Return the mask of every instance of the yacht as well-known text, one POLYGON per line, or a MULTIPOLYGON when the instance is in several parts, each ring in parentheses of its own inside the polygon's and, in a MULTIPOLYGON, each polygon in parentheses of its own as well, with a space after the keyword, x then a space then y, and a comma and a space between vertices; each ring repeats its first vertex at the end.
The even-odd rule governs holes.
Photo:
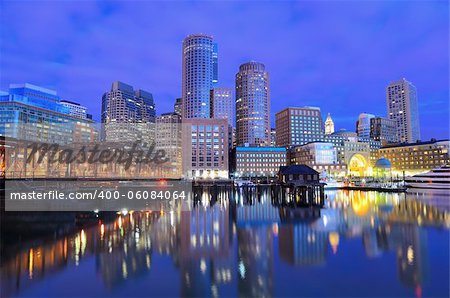
POLYGON ((427 173, 419 174, 409 177, 405 178, 405 183, 409 191, 418 191, 422 192, 427 191, 447 193, 450 194, 450 165, 446 165, 441 167, 434 169, 427 173))

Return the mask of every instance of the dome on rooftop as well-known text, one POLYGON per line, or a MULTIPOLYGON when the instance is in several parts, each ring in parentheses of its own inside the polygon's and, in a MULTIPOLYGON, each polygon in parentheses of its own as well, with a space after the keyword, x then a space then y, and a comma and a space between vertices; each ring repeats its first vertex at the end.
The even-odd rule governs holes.
POLYGON ((375 164, 375 168, 382 169, 389 169, 393 166, 391 166, 391 162, 387 159, 383 157, 379 159, 378 159, 375 164))

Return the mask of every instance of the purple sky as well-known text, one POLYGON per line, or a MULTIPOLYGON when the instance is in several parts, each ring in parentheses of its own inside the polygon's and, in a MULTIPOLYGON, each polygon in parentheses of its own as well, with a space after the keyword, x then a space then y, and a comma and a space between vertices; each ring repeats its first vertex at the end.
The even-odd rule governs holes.
POLYGON ((181 42, 186 35, 199 32, 211 34, 219 44, 219 86, 234 87, 234 77, 240 64, 252 60, 264 63, 270 75, 272 120, 274 113, 288 106, 319 106, 324 116, 330 111, 337 129, 344 128, 354 130, 354 124, 360 112, 368 112, 382 116, 386 115, 385 88, 388 82, 404 77, 416 85, 418 92, 422 139, 449 137, 449 1, 392 1, 354 1, 259 2, 255 1, 199 2, 120 1, 110 2, 80 1, 0 1, 0 20, 1 39, 0 52, 0 88, 5 91, 10 83, 27 82, 55 89, 62 98, 79 102, 87 106, 95 118, 99 120, 101 95, 109 89, 112 81, 120 80, 153 93, 158 113, 172 111, 174 100, 181 95, 181 42))

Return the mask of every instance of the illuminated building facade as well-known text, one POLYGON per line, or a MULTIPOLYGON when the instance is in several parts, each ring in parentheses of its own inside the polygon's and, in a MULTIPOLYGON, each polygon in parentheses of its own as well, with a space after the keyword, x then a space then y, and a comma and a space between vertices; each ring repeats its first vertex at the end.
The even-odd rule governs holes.
POLYGON ((326 135, 330 135, 330 134, 334 133, 335 129, 334 127, 334 123, 331 117, 330 113, 329 112, 325 122, 325 133, 326 135))
POLYGON ((249 62, 241 65, 235 79, 236 85, 236 134, 237 146, 270 146, 270 99, 269 76, 265 68, 264 64, 255 62, 249 62))
POLYGON ((415 86, 410 82, 403 78, 402 80, 391 82, 386 89, 386 100, 388 115, 389 119, 396 121, 398 140, 403 143, 412 143, 420 140, 420 128, 418 106, 417 91, 415 86))
POLYGON ((134 90, 132 86, 119 81, 112 83, 111 90, 103 94, 102 101, 102 110, 101 114, 102 130, 102 140, 117 142, 130 141, 134 141, 139 139, 146 140, 153 140, 154 137, 151 124, 155 124, 155 116, 156 110, 152 94, 142 90, 134 90))
POLYGON ((370 120, 370 138, 374 140, 379 141, 384 145, 398 142, 397 129, 396 122, 397 121, 381 117, 375 117, 370 120))
POLYGON ((405 172, 406 175, 414 174, 428 171, 434 168, 450 163, 449 154, 450 140, 430 140, 432 141, 425 142, 406 144, 390 145, 380 148, 379 152, 379 156, 387 159, 391 162, 393 170, 399 172, 405 172))
POLYGON ((174 113, 164 113, 156 118, 156 148, 159 149, 164 150, 166 156, 169 161, 163 164, 166 168, 162 174, 166 177, 180 178, 182 174, 182 153, 181 144, 182 140, 181 135, 182 131, 181 120, 181 115, 174 113))
POLYGON ((78 103, 66 100, 62 100, 60 101, 61 105, 66 106, 69 110, 69 115, 82 119, 92 119, 92 115, 88 114, 87 113, 87 109, 86 107, 81 105, 78 103))
POLYGON ((365 113, 361 113, 358 118, 358 119, 356 123, 356 131, 359 138, 369 139, 370 138, 371 128, 371 119, 375 118, 375 115, 365 113))
POLYGON ((311 142, 316 142, 323 141, 323 137, 324 133, 322 125, 322 120, 320 108, 314 107, 289 107, 275 114, 276 122, 276 146, 288 147, 305 144, 311 142))
POLYGON ((277 175, 280 166, 286 166, 287 162, 287 153, 286 148, 282 147, 235 147, 232 152, 232 163, 231 170, 236 178, 243 177, 274 177, 277 175))
POLYGON ((235 105, 232 94, 232 90, 229 88, 215 88, 210 91, 210 94, 211 118, 223 119, 227 119, 229 126, 233 127, 235 123, 234 118, 234 105, 235 105))
POLYGON ((336 148, 332 143, 322 142, 314 142, 303 145, 297 146, 290 149, 289 154, 289 165, 306 165, 311 167, 320 173, 325 172, 334 175, 341 175, 346 174, 347 170, 346 164, 338 162, 336 148))
POLYGON ((76 141, 94 141, 97 137, 97 132, 94 127, 92 120, 80 118, 72 114, 70 108, 62 104, 60 98, 55 91, 26 83, 24 84, 11 84, 8 92, 0 94, 0 121, 3 125, 0 126, 0 135, 21 140, 66 144, 76 141))
POLYGON ((182 139, 183 173, 185 178, 201 178, 205 179, 224 178, 228 178, 228 124, 227 119, 183 119, 182 139))
POLYGON ((194 118, 210 118, 210 91, 213 87, 213 81, 215 76, 214 65, 217 65, 217 57, 214 59, 214 46, 212 37, 204 34, 194 34, 186 37, 183 42, 182 86, 183 118, 187 119, 194 118))

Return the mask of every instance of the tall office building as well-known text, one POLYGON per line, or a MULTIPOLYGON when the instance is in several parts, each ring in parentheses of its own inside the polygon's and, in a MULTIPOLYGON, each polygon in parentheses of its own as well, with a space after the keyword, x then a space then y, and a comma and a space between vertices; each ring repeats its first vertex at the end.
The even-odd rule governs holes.
POLYGON ((227 119, 229 126, 234 126, 234 104, 231 88, 215 88, 210 91, 210 94, 211 118, 223 119, 227 119))
POLYGON ((102 140, 123 142, 134 141, 140 139, 146 139, 150 137, 149 124, 155 123, 155 106, 152 94, 148 92, 139 89, 135 91, 132 86, 121 82, 117 81, 113 83, 110 91, 105 93, 102 98, 102 108, 101 119, 103 127, 102 128, 102 140))
POLYGON ((271 129, 270 122, 270 99, 269 76, 265 68, 264 64, 255 62, 248 62, 240 66, 239 71, 236 75, 236 137, 238 146, 270 146, 270 133, 271 129))
POLYGON ((194 34, 186 37, 183 42, 182 81, 183 118, 210 118, 210 91, 213 87, 214 73, 214 63, 214 46, 212 37, 204 34, 194 34))
POLYGON ((326 135, 330 135, 330 134, 334 133, 335 129, 334 127, 334 123, 331 117, 330 113, 329 112, 325 122, 325 133, 326 135))
POLYGON ((358 119, 356 123, 356 132, 359 138, 365 139, 369 139, 370 138, 371 124, 371 119, 375 117, 376 116, 371 114, 365 113, 361 113, 358 118, 358 119))
POLYGON ((180 115, 181 117, 182 115, 182 108, 183 110, 182 102, 182 98, 177 98, 174 105, 174 113, 176 113, 180 115))
POLYGON ((322 124, 322 120, 320 108, 314 107, 289 107, 275 114, 276 122, 276 146, 289 147, 297 145, 302 145, 311 142, 323 141, 324 134, 322 124))
POLYGON ((370 138, 377 141, 380 141, 383 146, 387 144, 393 143, 397 143, 398 141, 396 121, 389 119, 381 117, 376 117, 371 119, 370 120, 370 138))
POLYGON ((412 83, 403 78, 402 80, 391 82, 386 89, 386 100, 389 119, 395 120, 397 125, 397 133, 399 141, 405 143, 413 143, 420 139, 420 128, 416 88, 412 83))

